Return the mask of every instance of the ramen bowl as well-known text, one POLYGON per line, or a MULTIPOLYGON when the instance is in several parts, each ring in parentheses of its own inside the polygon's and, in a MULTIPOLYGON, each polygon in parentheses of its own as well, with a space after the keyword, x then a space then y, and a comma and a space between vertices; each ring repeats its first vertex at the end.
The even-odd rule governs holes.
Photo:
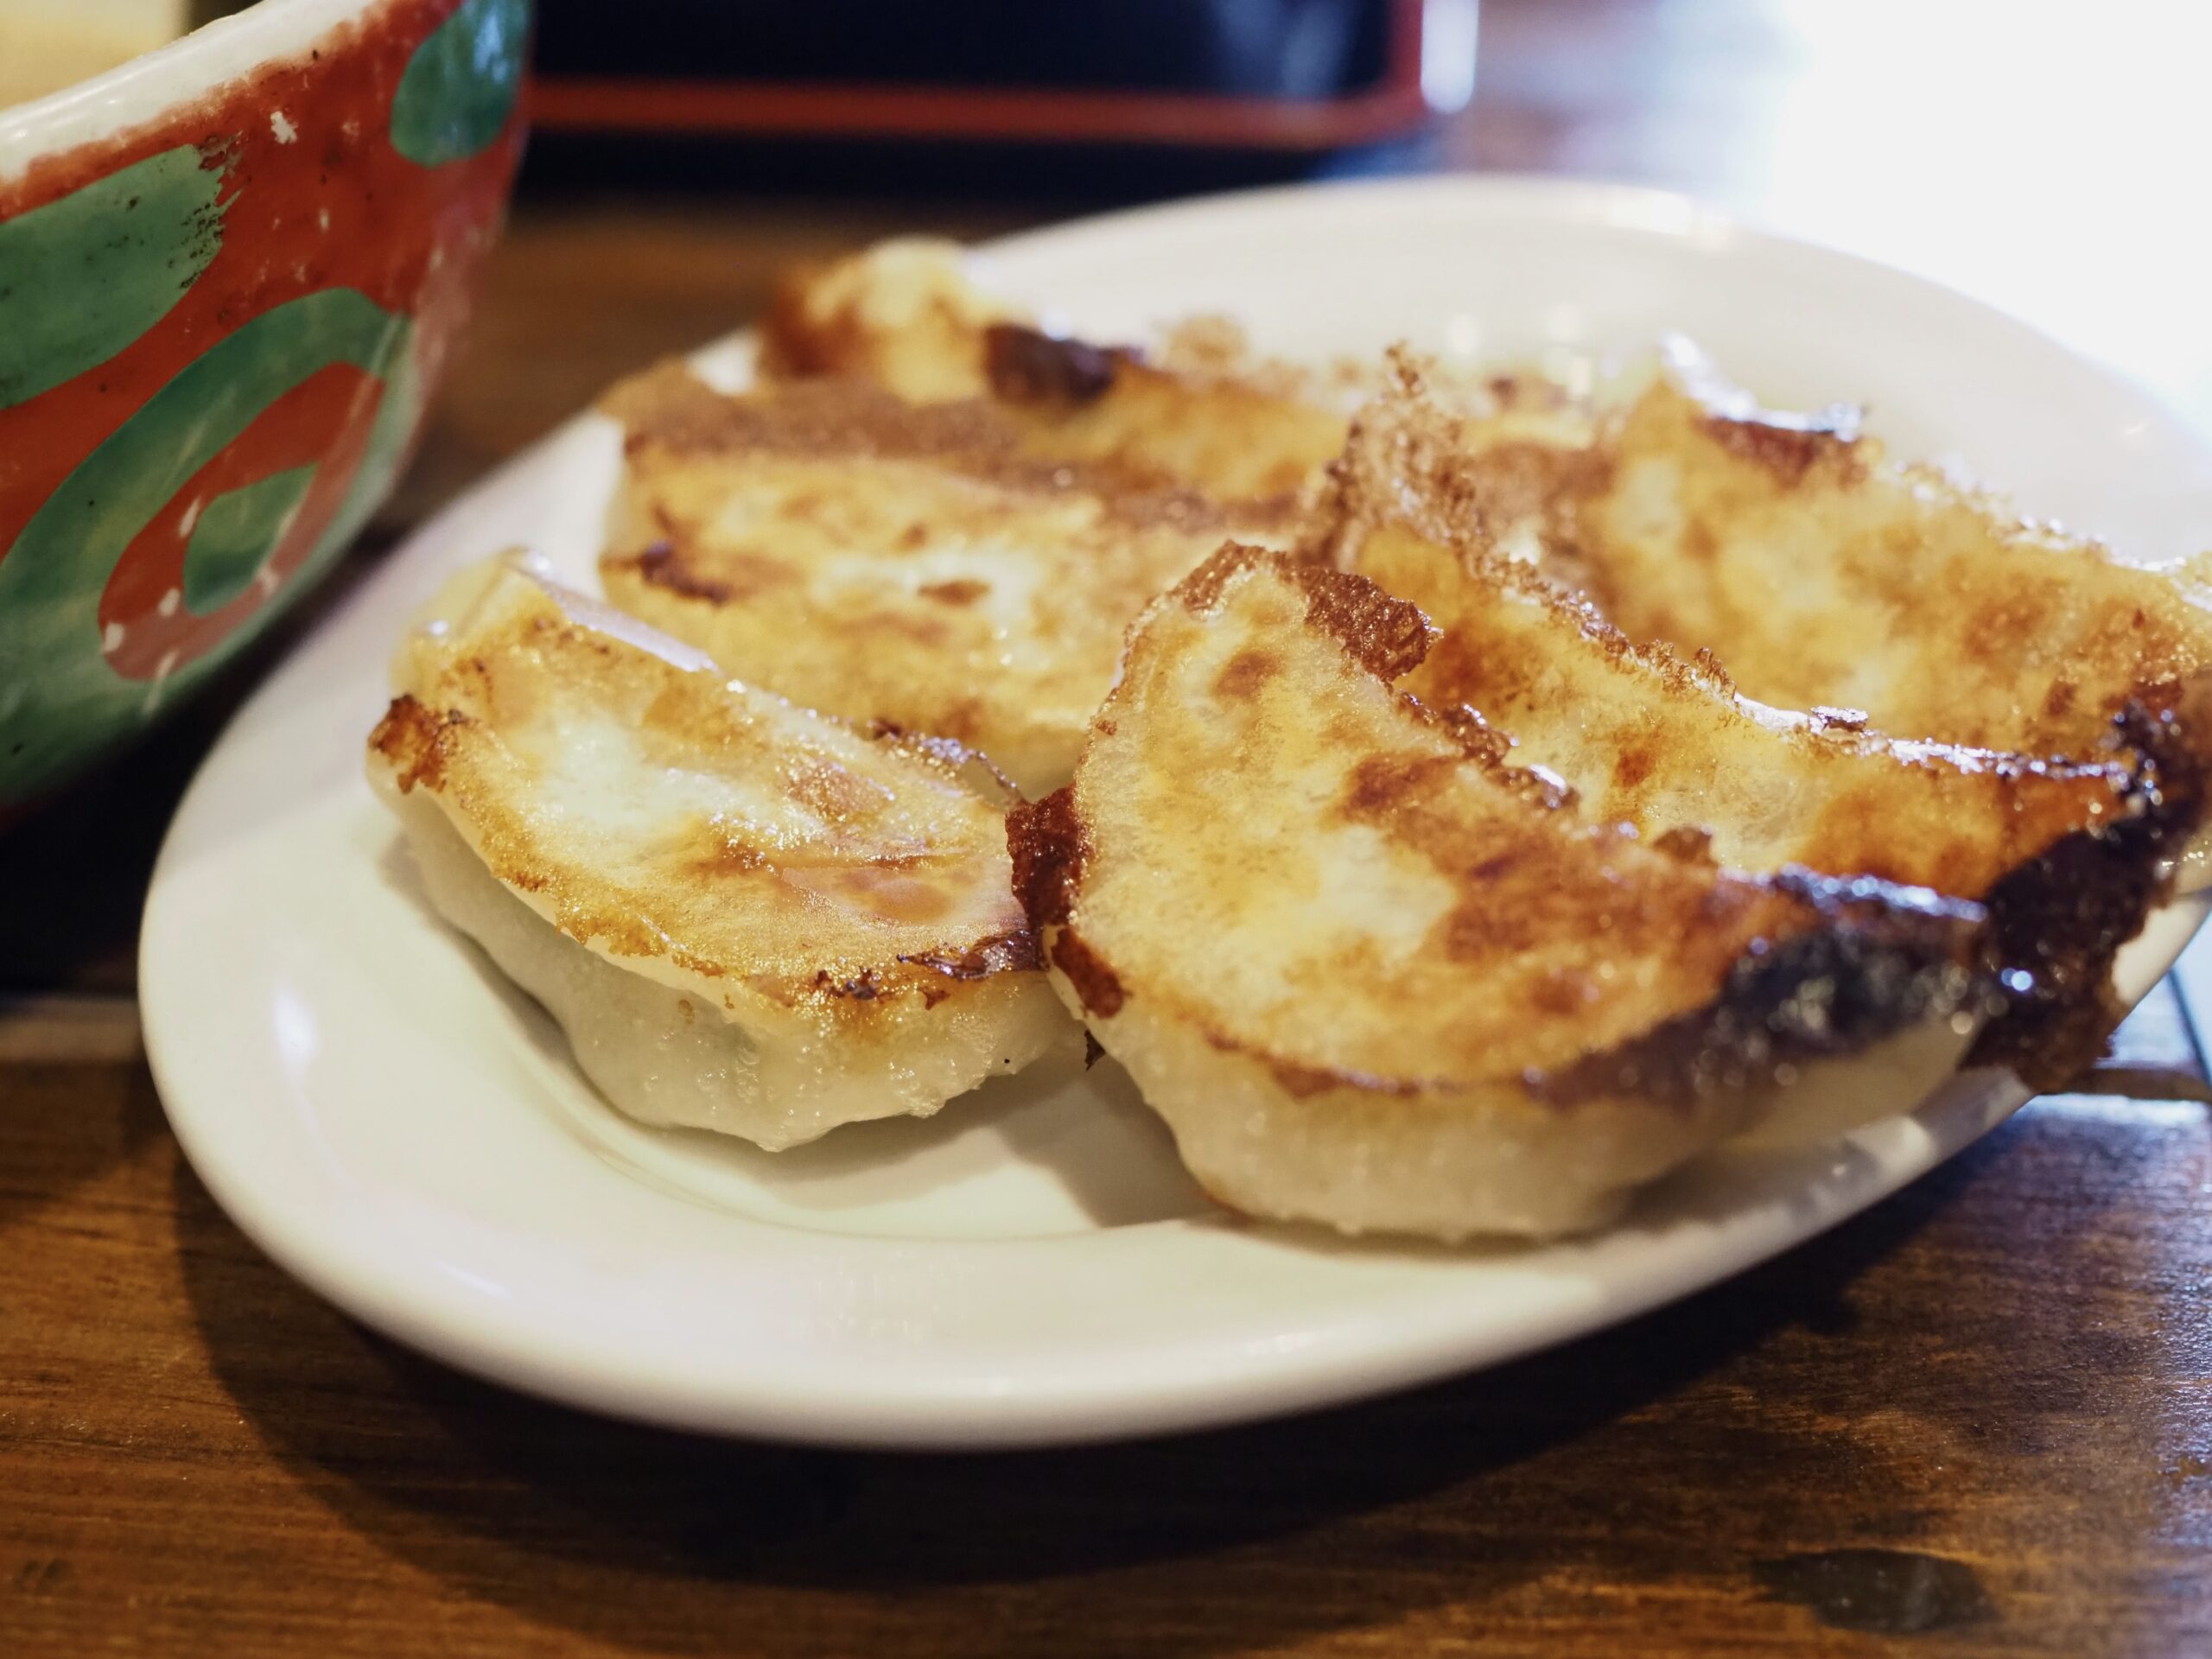
POLYGON ((326 573, 390 490, 410 454, 500 223, 523 142, 519 103, 530 0, 265 0, 93 79, 0 112, 0 817, 56 786, 177 706, 326 573))

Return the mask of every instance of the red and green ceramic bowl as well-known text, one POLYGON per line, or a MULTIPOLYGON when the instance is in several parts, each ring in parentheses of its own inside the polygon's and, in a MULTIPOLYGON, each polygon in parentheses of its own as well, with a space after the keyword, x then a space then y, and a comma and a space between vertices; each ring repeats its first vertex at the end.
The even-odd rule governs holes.
POLYGON ((393 485, 467 315, 480 265, 498 230, 523 141, 518 103, 531 0, 265 0, 67 92, 0 111, 0 818, 122 744, 183 699, 325 573, 393 485))

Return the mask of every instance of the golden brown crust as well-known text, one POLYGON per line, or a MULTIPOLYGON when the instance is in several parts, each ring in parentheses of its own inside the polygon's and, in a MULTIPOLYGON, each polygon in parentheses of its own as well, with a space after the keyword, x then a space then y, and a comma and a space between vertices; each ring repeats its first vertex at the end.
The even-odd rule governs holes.
POLYGON ((952 984, 1039 967, 1036 942, 1011 893, 1001 811, 993 794, 979 791, 957 746, 861 734, 655 649, 644 632, 510 569, 482 594, 466 618, 415 644, 409 683, 371 736, 372 764, 397 794, 430 793, 496 877, 571 937, 612 957, 658 963, 709 982, 732 981, 780 1005, 868 1003, 912 995, 934 1004, 952 984))
POLYGON ((1081 396, 1006 397, 1001 404, 1021 430, 1024 448, 1042 459, 1106 463, 1199 491, 1213 499, 1241 505, 1246 512, 1283 516, 1342 444, 1344 418, 1333 409, 1266 387, 1244 377, 1196 378, 1155 366, 1126 349, 1102 349, 1067 341, 1062 361, 1071 377, 1082 355, 1087 355, 1110 376, 1106 384, 1081 396))
POLYGON ((2126 821, 2139 791, 2129 758, 2056 761, 1929 742, 1897 743, 1848 716, 1793 716, 1745 700, 1712 662, 1686 663, 1662 646, 1637 646, 1596 613, 1525 567, 1433 550, 1416 552, 1378 537, 1357 566, 1425 607, 1439 629, 1437 643, 1406 688, 1435 707, 1472 706, 1513 733, 1528 754, 1560 767, 1596 810, 1656 834, 1677 827, 1726 831, 1727 855, 1760 868, 1790 861, 1835 874, 1866 874, 1977 899, 2001 877, 2066 835, 2126 821), (1729 814, 1766 804, 1756 842, 1726 823, 1729 814), (1572 742, 1574 765, 1557 759, 1572 742))
POLYGON ((1745 694, 1779 707, 1839 705, 1863 712, 1878 731, 2025 753, 2082 756, 2095 753, 2114 715, 2160 685, 2212 671, 2212 613, 2175 573, 2127 565, 2099 544, 2021 518, 2000 501, 1929 471, 1895 465, 1834 414, 1799 417, 1743 413, 1741 397, 1662 383, 1643 395, 1605 445, 1609 465, 1577 483, 1571 521, 1550 538, 1566 575, 1586 585, 1606 614, 1635 639, 1719 652, 1745 694))
POLYGON ((1047 791, 1068 777, 1090 715, 1111 680, 1127 621, 1231 532, 1268 535, 1277 509, 1226 508, 1188 489, 1138 479, 1116 464, 1043 461, 1023 453, 1018 435, 994 406, 974 402, 914 406, 858 381, 817 380, 742 397, 718 395, 679 368, 663 368, 616 390, 607 405, 629 425, 625 480, 601 575, 614 602, 708 652, 734 674, 829 713, 953 737, 986 752, 1025 788, 1047 791))
POLYGON ((761 374, 774 378, 798 378, 859 372, 865 333, 861 320, 850 315, 829 312, 817 315, 810 309, 809 297, 825 274, 825 267, 817 264, 798 267, 785 273, 775 283, 758 327, 760 342, 758 365, 761 374))
MULTIPOLYGON (((1978 1050, 2041 1085, 2064 1079, 2091 1058, 2120 1014, 2108 987, 2113 956, 2165 891, 2159 874, 2200 815, 2194 771, 2170 721, 2152 750, 2067 763, 1880 736, 1856 710, 1793 716, 1744 700, 1709 653, 1686 663, 1662 645, 1640 645, 1530 568, 1499 556, 1486 518, 1451 486, 1471 460, 1448 414, 1405 392, 1364 412, 1337 484, 1330 544, 1336 556, 1427 609, 1441 636, 1406 688, 1437 707, 1471 705, 1518 740, 1520 757, 1556 769, 1598 816, 1630 822, 1646 835, 1713 836, 1721 862, 1758 871, 1801 865, 1840 875, 1867 874, 1990 904, 1998 957, 2016 990, 1978 1050)), ((1789 474, 1858 465, 1833 447, 1848 442, 1840 417, 1773 429, 1805 437, 1819 453, 1804 465, 1772 447, 1760 464, 1789 474)))
POLYGON ((891 242, 804 276, 780 295, 764 326, 763 370, 774 378, 830 376, 867 379, 906 402, 990 401, 1026 453, 1043 463, 1103 466, 1154 487, 1193 489, 1213 499, 1281 518, 1341 442, 1344 420, 1332 401, 1303 375, 1255 361, 1243 349, 1195 352, 1187 333, 1172 340, 1162 363, 1149 362, 1133 346, 1096 344, 1043 331, 967 278, 956 248, 891 242))
POLYGON ((1414 651, 1373 655, 1330 626, 1329 609, 1390 614, 1400 609, 1368 582, 1242 549, 1227 549, 1147 614, 1072 791, 1014 817, 1019 891, 1034 927, 1056 930, 1052 955, 1095 1017, 1138 998, 1200 1029, 1211 1046, 1259 1058, 1289 1093, 1338 1086, 1395 1095, 1444 1093, 1504 1082, 1540 1098, 1567 1098, 1602 1073, 1617 1093, 1628 1065, 1649 1072, 1630 1092, 1658 1102, 1739 1086, 1744 1072, 1861 1046, 1915 1021, 1980 1010, 1980 910, 1866 880, 1841 887, 1797 873, 1756 880, 1580 818, 1565 792, 1462 742, 1386 682, 1414 651), (1218 664, 1256 648, 1284 664, 1251 696, 1217 700, 1218 664), (1370 897, 1321 906, 1322 895, 1364 889, 1370 897))
MULTIPOLYGON (((814 376, 865 379, 906 402, 989 401, 1019 435, 1022 452, 1040 461, 1110 466, 1129 480, 1190 490, 1281 524, 1342 447, 1349 409, 1376 387, 1373 359, 1346 359, 1319 370, 1255 354, 1238 325, 1222 316, 1193 316, 1167 330, 1157 353, 1051 333, 971 280, 957 247, 906 239, 886 243, 800 276, 779 293, 763 326, 762 370, 771 378, 792 382, 814 376)), ((1556 429, 1573 407, 1563 389, 1535 375, 1443 376, 1431 366, 1420 371, 1460 405, 1500 417, 1493 435, 1504 442, 1527 429, 1556 429)))
MULTIPOLYGON (((1385 680, 1397 679, 1421 663, 1434 632, 1418 607, 1395 599, 1373 582, 1306 561, 1289 561, 1268 548, 1229 542, 1171 590, 1173 596, 1195 613, 1212 608, 1233 579, 1257 568, 1281 571, 1306 597, 1306 621, 1328 633, 1369 671, 1385 680)), ((1265 676, 1256 669, 1268 659, 1262 650, 1234 658, 1226 671, 1255 685, 1265 676)))
POLYGON ((1194 489, 1114 462, 1046 459, 1024 452, 1021 433, 989 403, 966 401, 915 405, 860 378, 817 378, 753 394, 728 395, 714 391, 680 360, 671 360, 619 384, 601 398, 601 409, 626 426, 626 453, 632 461, 722 463, 741 456, 827 462, 911 461, 1025 496, 1049 499, 1077 493, 1096 498, 1111 518, 1132 525, 1215 531, 1243 519, 1194 489))
POLYGON ((1850 481, 1859 475, 1864 466, 1859 448, 1859 414, 1854 409, 1840 407, 1813 415, 1797 415, 1763 410, 1742 415, 1707 411, 1701 423, 1703 429, 1718 445, 1740 458, 1766 469, 1783 486, 1797 486, 1819 467, 1840 481, 1850 481))
POLYGON ((442 721, 410 694, 395 698, 370 735, 370 748, 387 762, 403 794, 422 786, 435 791, 442 786, 443 749, 438 741, 443 724, 464 722, 466 717, 453 710, 442 721))
POLYGON ((1427 365, 1402 347, 1390 353, 1391 372, 1383 390, 1353 415, 1344 450, 1328 467, 1306 520, 1299 548, 1314 560, 1348 567, 1368 533, 1385 524, 1400 525, 1427 539, 1455 549, 1497 547, 1517 531, 1550 547, 1555 565, 1566 563, 1574 503, 1603 486, 1609 472, 1605 452, 1589 441, 1593 430, 1580 421, 1529 427, 1512 416, 1475 421, 1446 407, 1430 394, 1427 365))
POLYGON ((2037 756, 2094 756, 2119 712, 2166 683, 2212 675, 2212 613, 2197 573, 2130 566, 2098 543, 2019 518, 2002 501, 1933 472, 1890 462, 1846 406, 1800 416, 1767 410, 1701 369, 1652 385, 1620 418, 1578 435, 1570 424, 1527 440, 1502 435, 1497 423, 1408 424, 1392 411, 1420 393, 1421 365, 1402 358, 1395 394, 1357 418, 1347 456, 1334 467, 1307 549, 1340 562, 1391 485, 1412 481, 1418 501, 1395 516, 1418 534, 1449 545, 1506 546, 1589 598, 1635 641, 1667 645, 1685 659, 1723 661, 1740 691, 1775 708, 1845 709, 1889 734, 2037 756))
POLYGON ((780 283, 760 326, 760 369, 768 378, 795 378, 822 375, 865 378, 911 402, 931 402, 979 397, 987 392, 981 336, 993 322, 1020 320, 1015 308, 977 288, 968 276, 965 251, 952 243, 930 238, 898 238, 825 265, 800 270, 780 283))

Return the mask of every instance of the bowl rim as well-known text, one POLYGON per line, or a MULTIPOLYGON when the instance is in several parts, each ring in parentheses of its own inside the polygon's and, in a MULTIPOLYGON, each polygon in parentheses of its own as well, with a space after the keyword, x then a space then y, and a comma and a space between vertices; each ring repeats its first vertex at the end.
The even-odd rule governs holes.
POLYGON ((395 0, 260 0, 245 10, 217 19, 96 76, 28 102, 0 108, 0 185, 10 184, 41 158, 130 131, 191 99, 200 99, 267 62, 296 56, 337 26, 395 0))

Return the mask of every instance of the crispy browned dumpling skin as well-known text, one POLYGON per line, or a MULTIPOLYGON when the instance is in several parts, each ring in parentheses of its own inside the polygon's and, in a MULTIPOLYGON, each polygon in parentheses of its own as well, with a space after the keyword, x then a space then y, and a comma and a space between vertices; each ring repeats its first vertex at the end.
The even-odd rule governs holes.
POLYGON ((780 283, 760 327, 760 370, 772 379, 794 379, 821 376, 865 379, 908 403, 960 401, 987 397, 989 391, 982 343, 985 331, 996 323, 1027 323, 1027 315, 970 279, 965 249, 950 240, 918 237, 888 239, 821 267, 793 272, 780 283))
POLYGON ((2122 758, 2069 763, 1881 736, 1846 718, 1774 710, 1739 696, 1714 663, 1686 664, 1661 647, 1636 647, 1594 612, 1523 565, 1461 556, 1400 529, 1369 535, 1353 567, 1421 607, 1441 632, 1427 660, 1402 683, 1433 707, 1473 709, 1513 739, 1512 760, 1547 769, 1576 791, 1589 817, 1631 823, 1648 836, 1688 836, 1729 868, 1770 872, 1794 866, 1924 887, 1986 905, 2003 966, 2018 971, 2004 1012, 1984 1030, 1974 1058, 2009 1066, 2036 1088, 2058 1088, 2096 1059, 2124 1011, 2112 987, 2113 960, 2170 889, 2169 866, 2203 815, 2200 767, 2170 724, 2144 717, 2129 727, 2136 745, 2122 758))
POLYGON ((1026 791, 1042 793, 1069 776, 1090 717, 1111 680, 1124 628, 1150 599, 1194 566, 1230 529, 1261 537, 1289 522, 1280 507, 1232 513, 1188 490, 1132 481, 1111 467, 1042 462, 1022 454, 1007 425, 985 404, 910 406, 862 382, 823 379, 727 397, 671 365, 617 388, 607 406, 627 424, 625 474, 601 571, 612 601, 709 653, 731 672, 825 712, 952 738, 983 751, 1026 791))
POLYGON ((1630 823, 1644 834, 1703 836, 1726 867, 1764 872, 1796 864, 1839 875, 1866 874, 1991 904, 2007 967, 2031 978, 1982 1039, 1980 1058, 2012 1065, 2037 1086, 2056 1086, 2094 1060, 2122 1012, 2110 988, 2113 957, 2167 891, 2166 870, 2203 815, 2201 769, 2174 724, 2138 711, 2125 753, 2073 761, 2042 760, 1872 732, 1856 715, 1781 711, 1741 696, 1711 655, 1687 663, 1662 645, 1636 645, 1585 601, 1500 551, 1489 535, 1523 510, 1464 486, 1469 461, 1493 493, 1497 480, 1460 422, 1409 391, 1363 410, 1313 531, 1317 547, 1422 609, 1440 633, 1427 658, 1401 683, 1434 708, 1470 708, 1513 740, 1516 762, 1547 767, 1575 790, 1592 817, 1630 823))
POLYGON ((2047 761, 1922 741, 1891 740, 1846 716, 1777 710, 1742 696, 1714 660, 1686 663, 1662 647, 1636 645, 1583 601, 1523 565, 1463 555, 1390 526, 1367 536, 1350 567, 1421 607, 1440 633, 1427 660, 1401 684, 1437 709, 1470 708, 1513 740, 1516 763, 1548 767, 1572 786, 1592 817, 1631 823, 1653 836, 1676 828, 1703 832, 1719 861, 1734 868, 1771 870, 1791 863, 1975 898, 2064 836, 2138 817, 2141 797, 2133 766, 2121 760, 2047 761))
POLYGON ((434 899, 563 1022, 587 1071, 615 1103, 647 1120, 721 1129, 776 1147, 807 1139, 845 1121, 934 1110, 948 1097, 1032 1060, 1069 1029, 1039 972, 1034 939, 1011 892, 1000 785, 955 747, 872 736, 729 680, 705 658, 508 563, 465 573, 441 601, 439 622, 402 648, 398 696, 369 740, 369 772, 408 828, 434 899))
MULTIPOLYGON (((1157 355, 1128 345, 1100 345, 1045 331, 1032 316, 976 283, 957 245, 904 238, 879 245, 787 283, 762 327, 762 371, 773 381, 824 376, 864 378, 912 403, 988 400, 996 405, 1027 454, 1045 460, 1109 463, 1127 474, 1193 489, 1222 504, 1286 504, 1300 497, 1343 446, 1350 410, 1385 378, 1379 364, 1347 361, 1320 369, 1255 358, 1234 325, 1221 318, 1192 320, 1171 331, 1157 355)), ((1448 385, 1455 406, 1496 419, 1504 429, 1528 420, 1545 429, 1572 417, 1558 388, 1533 377, 1495 376, 1448 385)))
POLYGON ((1341 447, 1346 432, 1344 413, 1284 374, 1262 377, 1236 372, 1197 372, 1155 365, 1131 350, 1104 350, 1011 323, 987 329, 983 342, 989 392, 1021 432, 1025 448, 1047 458, 1108 461, 1172 480, 1226 502, 1294 501, 1341 447))
MULTIPOLYGON (((1584 818, 1541 775, 1511 768, 1491 733, 1427 711, 1390 683, 1421 664, 1429 632, 1419 613, 1361 579, 1252 550, 1226 548, 1146 613, 1070 789, 1009 817, 1024 904, 1046 938, 1056 985, 1175 1130, 1186 1162, 1219 1198, 1258 1214, 1441 1236, 1564 1230, 1603 1220, 1627 1191, 1752 1120, 1806 1061, 1862 1051, 1910 1028, 1969 1031, 1982 1003, 1980 909, 1874 882, 1731 874, 1701 855, 1584 818)), ((1956 1042, 1903 1082, 1871 1074, 1861 1088, 1923 1087, 1956 1056, 1956 1042)))
POLYGON ((1227 354, 1208 369, 1154 365, 1133 347, 1097 346, 1041 331, 1027 315, 971 281, 957 245, 916 238, 883 243, 787 283, 763 325, 762 368, 773 379, 825 376, 867 379, 910 403, 988 400, 996 404, 1024 452, 1046 460, 1111 462, 1126 473, 1195 489, 1224 502, 1291 500, 1343 443, 1344 415, 1295 372, 1279 366, 1257 369, 1227 354))
POLYGON ((2172 683, 2201 676, 2212 663, 2212 619, 2202 585, 2181 571, 2126 565, 2100 544, 2022 520, 2001 502, 1929 471, 1893 464, 1843 410, 1808 418, 1763 412, 1744 396, 1662 379, 1641 397, 1604 447, 1603 467, 1586 468, 1568 543, 1569 573, 1630 637, 1716 654, 1745 695, 1782 708, 1831 706, 1863 711, 1876 730, 2042 756, 2094 754, 2130 701, 2169 707, 2172 683))

